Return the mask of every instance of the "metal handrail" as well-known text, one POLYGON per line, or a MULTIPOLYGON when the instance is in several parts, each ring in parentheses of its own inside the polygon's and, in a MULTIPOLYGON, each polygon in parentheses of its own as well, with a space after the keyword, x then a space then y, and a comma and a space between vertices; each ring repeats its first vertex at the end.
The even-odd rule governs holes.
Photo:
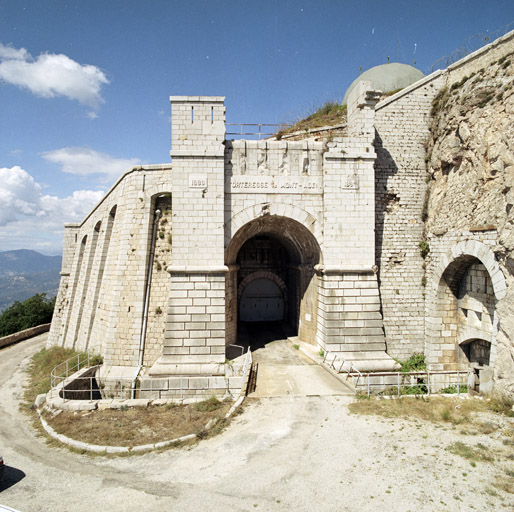
POLYGON ((244 353, 244 347, 240 345, 234 344, 229 344, 229 346, 236 347, 241 349, 241 354, 239 355, 243 355, 244 353))
POLYGON ((270 136, 274 135, 279 131, 283 129, 292 126, 287 124, 252 123, 226 123, 226 126, 236 126, 240 127, 240 131, 227 131, 226 134, 229 135, 252 136, 258 136, 259 140, 264 136, 270 136), (258 127, 258 131, 243 131, 243 127, 258 127), (275 127, 274 131, 268 132, 270 131, 264 132, 261 127, 275 127))
POLYGON ((67 360, 53 368, 50 375, 51 387, 52 389, 57 385, 56 382, 57 379, 61 379, 61 382, 67 378, 72 374, 80 370, 81 368, 90 366, 90 351, 89 349, 84 353, 79 353, 67 360), (80 365, 82 356, 82 362, 87 364, 80 365), (76 359, 76 363, 72 362, 76 359), (59 373, 62 371, 64 374, 59 373), (62 367, 62 370, 59 369, 62 367))
POLYGON ((361 372, 354 366, 352 362, 345 359, 338 354, 326 351, 324 354, 323 362, 326 363, 333 368, 336 373, 341 373, 345 371, 347 375, 346 379, 351 376, 354 377, 350 374, 353 373, 357 374, 357 381, 355 382, 355 386, 359 385, 358 384, 359 380, 362 376, 361 372), (336 364, 336 360, 340 361, 339 369, 336 369, 335 362, 336 364), (332 355, 333 357, 331 362, 329 362, 329 355, 332 355), (345 363, 349 368, 345 370, 345 363))
POLYGON ((461 388, 467 385, 468 376, 474 370, 468 369, 469 370, 437 371, 389 372, 369 372, 365 374, 366 380, 365 384, 368 397, 371 393, 373 387, 378 388, 392 388, 396 388, 397 397, 402 395, 402 389, 418 386, 425 386, 427 395, 434 394, 433 378, 441 375, 456 376, 456 382, 448 381, 446 388, 455 385, 457 390, 457 395, 461 395, 461 388), (389 377, 396 377, 396 382, 388 384, 381 382, 374 383, 370 382, 370 377, 389 377), (409 380, 410 377, 422 378, 426 381, 414 383, 409 380), (466 376, 461 383, 461 375, 466 376))
MULTIPOLYGON (((74 378, 73 381, 88 381, 90 384, 82 389, 64 389, 64 381, 82 368, 89 366, 90 356, 89 352, 79 354, 55 367, 51 373, 51 384, 52 392, 59 384, 63 384, 63 398, 64 400, 77 394, 82 394, 86 393, 92 401, 93 395, 99 389, 92 387, 96 376, 79 376, 74 378), (85 362, 86 360, 88 364, 80 364, 85 362)), ((111 398, 116 398, 125 399, 126 395, 130 398, 135 391, 144 392, 158 393, 161 399, 161 392, 165 392, 169 391, 169 387, 161 388, 152 386, 152 382, 150 379, 150 386, 144 387, 135 387, 133 378, 118 378, 119 387, 111 398)), ((252 364, 252 356, 250 348, 248 349, 241 372, 243 385, 243 389, 252 364)), ((184 390, 189 389, 184 387, 183 382, 183 376, 180 376, 180 386, 174 390, 180 393, 180 397, 182 400, 184 390)), ((209 375, 209 389, 213 389, 212 382, 213 377, 209 375)))

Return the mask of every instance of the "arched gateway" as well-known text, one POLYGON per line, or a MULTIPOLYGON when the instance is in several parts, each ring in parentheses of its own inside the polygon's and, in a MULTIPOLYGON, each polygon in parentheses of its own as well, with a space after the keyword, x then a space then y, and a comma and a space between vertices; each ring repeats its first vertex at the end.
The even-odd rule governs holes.
POLYGON ((226 263, 229 270, 226 283, 227 339, 228 343, 235 343, 237 339, 237 321, 260 322, 258 321, 281 321, 289 327, 305 341, 314 343, 317 329, 318 280, 314 267, 321 263, 321 252, 319 244, 309 229, 299 222, 287 217, 275 215, 264 215, 252 220, 240 228, 230 241, 226 250, 226 263))

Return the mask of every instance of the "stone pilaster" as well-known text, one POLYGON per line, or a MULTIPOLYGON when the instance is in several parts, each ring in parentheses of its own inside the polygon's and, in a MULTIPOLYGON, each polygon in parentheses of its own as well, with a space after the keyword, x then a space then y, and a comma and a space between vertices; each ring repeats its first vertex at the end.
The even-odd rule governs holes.
POLYGON ((227 269, 224 265, 224 167, 225 110, 223 97, 170 97, 172 108, 172 208, 172 238, 169 297, 163 353, 151 370, 149 375, 219 375, 224 373, 225 349, 225 281, 227 269))

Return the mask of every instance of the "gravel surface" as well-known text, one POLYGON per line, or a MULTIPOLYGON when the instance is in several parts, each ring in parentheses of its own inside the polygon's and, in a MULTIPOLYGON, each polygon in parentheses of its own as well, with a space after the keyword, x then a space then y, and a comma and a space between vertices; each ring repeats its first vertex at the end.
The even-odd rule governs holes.
POLYGON ((462 435, 456 427, 349 414, 347 405, 353 399, 346 397, 288 397, 248 400, 242 415, 236 417, 224 434, 188 447, 124 458, 89 457, 46 445, 45 440, 36 436, 25 415, 18 410, 28 357, 43 346, 46 335, 0 351, 0 450, 7 465, 5 479, 0 485, 0 503, 24 512, 41 511, 142 510, 157 511, 247 511, 251 510, 280 511, 368 511, 379 509, 386 511, 433 511, 514 510, 514 496, 492 486, 495 478, 514 468, 513 462, 505 457, 492 463, 479 461, 474 468, 468 460, 447 452, 446 447, 457 440, 475 446, 478 442, 493 450, 505 450, 501 439, 494 435, 462 435))

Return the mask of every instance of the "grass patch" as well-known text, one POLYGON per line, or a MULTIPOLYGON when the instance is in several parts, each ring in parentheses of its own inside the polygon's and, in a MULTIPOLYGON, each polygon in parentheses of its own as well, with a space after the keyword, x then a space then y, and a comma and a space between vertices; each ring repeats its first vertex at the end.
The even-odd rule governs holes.
POLYGON ((455 386, 452 385, 442 389, 438 391, 438 393, 445 394, 456 394, 460 392, 461 393, 467 393, 468 391, 467 385, 463 385, 455 386))
POLYGON ((473 447, 459 441, 451 444, 445 449, 449 452, 460 456, 473 462, 492 462, 494 459, 488 451, 486 447, 478 443, 476 447, 473 447))
POLYGON ((221 432, 226 424, 224 417, 232 404, 231 402, 220 402, 216 399, 216 406, 211 398, 203 402, 187 405, 178 405, 174 407, 160 406, 152 406, 145 408, 132 408, 113 410, 101 410, 79 413, 64 411, 53 417, 47 415, 46 420, 51 427, 59 433, 76 440, 98 445, 115 446, 134 446, 154 443, 176 438, 193 433, 200 439, 221 432), (205 426, 211 420, 216 420, 216 426, 211 430, 205 430, 205 426), (198 411, 198 405, 207 403, 210 405, 202 406, 198 411))
POLYGON ((488 410, 485 402, 476 400, 462 400, 450 397, 423 397, 414 399, 392 399, 388 400, 380 399, 360 400, 349 405, 350 411, 355 414, 376 415, 388 418, 419 419, 434 422, 443 422, 450 423, 455 425, 470 422, 470 413, 488 410))
POLYGON ((430 113, 431 117, 434 117, 445 108, 448 101, 450 97, 449 92, 447 87, 443 87, 434 98, 432 102, 432 105, 430 113))
POLYGON ((279 139, 285 135, 299 131, 306 131, 310 129, 319 128, 325 126, 331 126, 344 123, 347 119, 347 105, 342 105, 334 101, 327 101, 317 110, 305 118, 297 122, 288 129, 279 131, 275 136, 279 139))
POLYGON ((514 404, 514 400, 504 395, 496 394, 498 395, 494 395, 488 403, 488 406, 490 410, 496 413, 503 414, 509 417, 514 417, 514 413, 513 408, 514 404))
POLYGON ((217 397, 213 395, 209 398, 203 401, 194 404, 194 409, 199 412, 212 412, 218 410, 222 406, 222 402, 219 401, 217 397))
POLYGON ((507 493, 514 494, 514 477, 510 476, 511 477, 508 476, 504 477, 496 477, 496 478, 492 485, 498 489, 507 493))
POLYGON ((28 379, 24 393, 24 400, 31 406, 39 394, 47 393, 50 389, 50 374, 53 368, 78 354, 74 349, 68 349, 61 347, 54 346, 49 349, 44 348, 32 357, 28 370, 28 379))

